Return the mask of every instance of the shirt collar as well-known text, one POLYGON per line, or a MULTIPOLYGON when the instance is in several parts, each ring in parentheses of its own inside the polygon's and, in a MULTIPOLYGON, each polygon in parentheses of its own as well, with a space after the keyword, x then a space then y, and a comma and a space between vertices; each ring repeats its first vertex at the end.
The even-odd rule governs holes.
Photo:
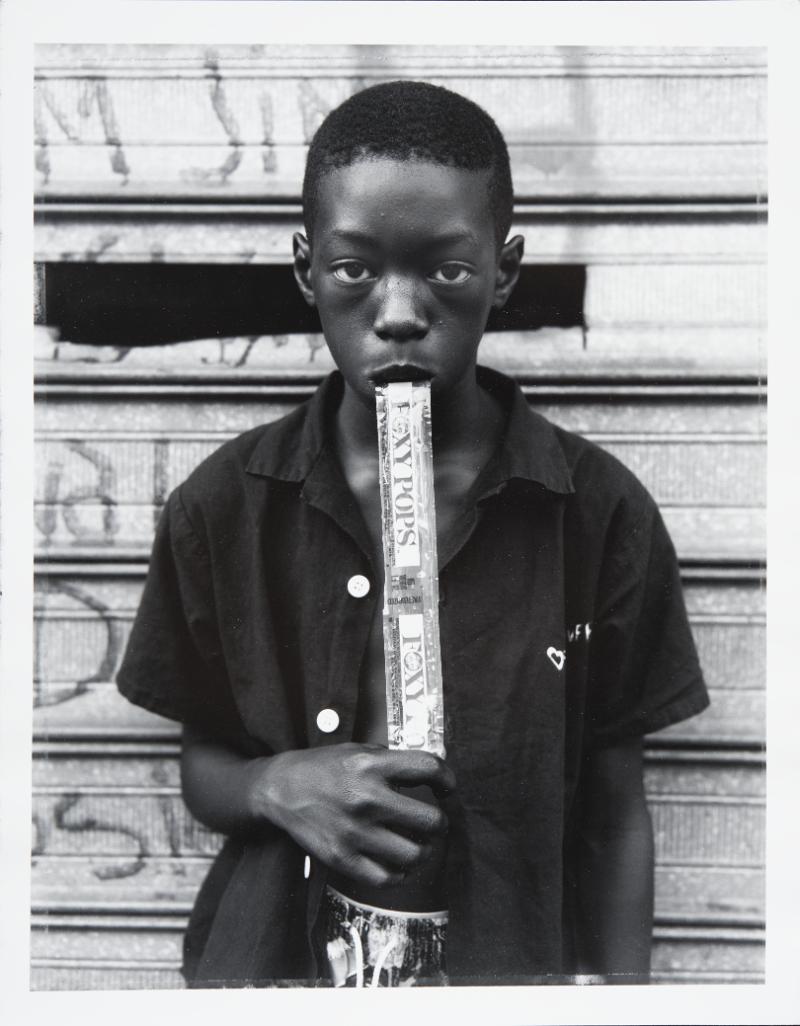
POLYGON ((324 451, 332 449, 325 424, 330 424, 343 392, 343 379, 339 371, 333 371, 321 384, 309 401, 301 405, 277 425, 277 430, 268 430, 263 433, 246 467, 247 472, 289 482, 304 482, 324 451))
POLYGON ((517 383, 505 375, 489 368, 478 366, 477 371, 477 382, 498 400, 508 413, 507 427, 496 454, 495 482, 502 483, 515 479, 534 482, 557 494, 571 494, 574 489, 568 465, 555 427, 541 415, 533 411, 517 383))
MULTIPOLYGON (((518 385, 505 375, 485 367, 477 367, 478 383, 496 397, 508 412, 507 428, 494 459, 492 476, 497 483, 518 479, 532 481, 557 494, 568 494, 574 491, 570 473, 556 430, 546 419, 532 410, 518 385)), ((329 425, 343 393, 343 380, 340 372, 334 371, 322 383, 312 398, 282 422, 278 430, 266 431, 255 448, 246 468, 249 473, 291 482, 304 482, 323 453, 331 453, 329 425)))

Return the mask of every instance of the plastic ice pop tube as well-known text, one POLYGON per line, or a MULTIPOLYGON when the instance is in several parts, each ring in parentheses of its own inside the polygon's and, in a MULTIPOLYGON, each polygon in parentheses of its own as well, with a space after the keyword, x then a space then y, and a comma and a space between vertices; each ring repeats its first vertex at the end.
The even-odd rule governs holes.
POLYGON ((389 748, 425 750, 444 757, 444 719, 438 605, 438 573, 431 418, 430 383, 403 381, 376 387, 383 548, 385 572, 383 621, 389 748))

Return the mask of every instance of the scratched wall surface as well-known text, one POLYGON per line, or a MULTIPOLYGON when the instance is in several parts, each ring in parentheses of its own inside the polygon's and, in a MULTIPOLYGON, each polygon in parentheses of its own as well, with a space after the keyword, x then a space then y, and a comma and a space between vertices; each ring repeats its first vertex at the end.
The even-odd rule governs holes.
POLYGON ((242 338, 232 334, 140 349, 110 336, 94 346, 74 344, 47 308, 47 269, 65 263, 286 266, 292 232, 302 226, 299 191, 306 144, 328 109, 355 90, 386 78, 415 77, 452 85, 495 115, 509 142, 517 194, 515 229, 525 233, 529 264, 586 268, 581 326, 495 332, 485 338, 482 360, 517 377, 534 405, 552 419, 597 441, 633 468, 660 503, 678 550, 689 612, 712 698, 708 712, 648 739, 646 781, 657 850, 654 979, 671 982, 752 982, 763 976, 764 895, 765 475, 765 53, 752 49, 321 47, 113 46, 37 48, 35 135, 37 329, 35 358, 37 403, 32 986, 37 989, 179 988, 180 936, 191 902, 220 840, 193 820, 180 801, 176 726, 123 702, 112 685, 141 591, 154 524, 169 492, 208 452, 239 431, 282 415, 310 393, 332 364, 322 336, 282 330, 242 338))

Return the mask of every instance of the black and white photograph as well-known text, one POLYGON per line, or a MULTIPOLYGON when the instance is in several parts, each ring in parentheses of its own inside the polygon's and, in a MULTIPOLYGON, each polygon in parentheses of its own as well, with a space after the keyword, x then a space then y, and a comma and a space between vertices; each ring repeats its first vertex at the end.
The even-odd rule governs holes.
POLYGON ((33 262, 33 573, 29 989, 33 992, 295 991, 521 989, 597 993, 749 988, 766 983, 767 352, 768 48, 761 44, 553 44, 521 31, 507 41, 279 42, 261 38, 36 42, 32 50, 33 262))

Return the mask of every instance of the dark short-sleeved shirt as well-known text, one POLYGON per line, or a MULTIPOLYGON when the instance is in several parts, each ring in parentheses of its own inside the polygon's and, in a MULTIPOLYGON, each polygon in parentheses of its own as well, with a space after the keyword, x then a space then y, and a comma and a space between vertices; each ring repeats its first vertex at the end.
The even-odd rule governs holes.
MULTIPOLYGON (((449 823, 446 868, 449 915, 447 963, 451 981, 516 982, 553 978, 572 970, 576 924, 571 909, 571 845, 587 752, 666 727, 705 708, 708 700, 686 616, 676 556, 655 502, 630 471, 598 446, 553 425, 531 409, 517 385, 503 375, 479 367, 479 382, 502 402, 508 417, 502 441, 478 479, 440 559, 440 613, 447 757, 459 785, 445 805, 449 823)), ((346 586, 354 574, 378 582, 367 530, 333 449, 331 425, 344 385, 334 372, 312 398, 283 419, 238 436, 205 460, 169 498, 157 531, 148 577, 118 681, 121 692, 137 704, 210 733, 248 757, 352 740, 361 666, 380 588, 355 597, 346 586), (316 719, 325 708, 338 714, 338 728, 324 733, 316 719)), ((184 972, 194 986, 250 984, 323 976, 316 917, 327 871, 316 863, 306 880, 303 851, 283 832, 269 825, 227 840, 198 896, 187 933, 184 972)))

